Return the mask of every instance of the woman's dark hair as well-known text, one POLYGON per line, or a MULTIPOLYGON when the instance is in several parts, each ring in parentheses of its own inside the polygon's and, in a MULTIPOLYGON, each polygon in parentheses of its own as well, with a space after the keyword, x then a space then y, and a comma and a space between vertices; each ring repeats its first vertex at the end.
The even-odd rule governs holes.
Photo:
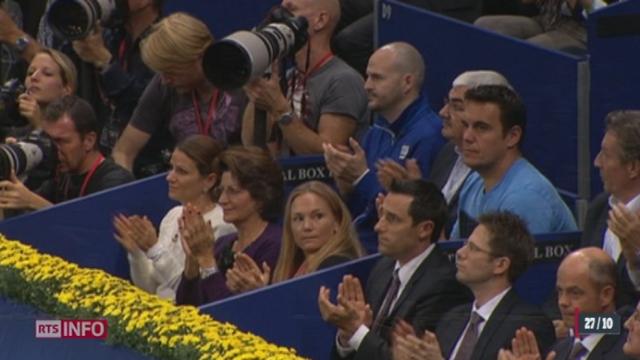
POLYGON ((216 163, 216 167, 220 173, 228 171, 235 177, 241 187, 248 191, 252 198, 259 203, 260 209, 259 211, 262 218, 267 221, 275 221, 282 216, 283 194, 283 178, 281 169, 279 165, 270 155, 268 151, 254 146, 243 147, 241 146, 232 146, 220 154, 216 163))

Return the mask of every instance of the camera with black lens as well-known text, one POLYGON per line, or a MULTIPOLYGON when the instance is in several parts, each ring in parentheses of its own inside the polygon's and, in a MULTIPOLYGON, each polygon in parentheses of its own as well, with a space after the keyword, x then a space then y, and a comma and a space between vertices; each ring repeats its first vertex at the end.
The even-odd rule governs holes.
POLYGON ((238 31, 211 45, 205 52, 203 60, 203 68, 206 76, 211 83, 222 90, 233 90, 241 87, 250 81, 261 76, 270 69, 271 64, 278 59, 293 55, 307 43, 308 37, 307 29, 308 23, 305 17, 296 17, 283 7, 275 7, 264 22, 253 31, 238 31))
POLYGON ((81 39, 90 34, 98 23, 107 27, 114 27, 124 23, 128 12, 128 0, 55 0, 50 6, 47 13, 47 20, 53 31, 56 35, 69 40, 74 40, 81 39))

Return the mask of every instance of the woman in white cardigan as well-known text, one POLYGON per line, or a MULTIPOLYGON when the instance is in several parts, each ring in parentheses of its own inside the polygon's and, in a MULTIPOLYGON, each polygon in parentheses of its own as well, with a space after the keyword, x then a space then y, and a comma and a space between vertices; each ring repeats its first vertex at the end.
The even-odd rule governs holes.
POLYGON ((182 214, 183 205, 189 203, 197 208, 214 229, 216 239, 235 231, 233 225, 224 222, 222 208, 216 204, 214 190, 221 176, 214 171, 212 164, 222 148, 216 141, 207 136, 193 135, 177 145, 171 157, 171 168, 166 177, 169 187, 169 198, 182 203, 169 211, 162 220, 157 234, 154 226, 146 216, 127 216, 120 214, 114 218, 115 238, 127 249, 133 283, 143 289, 164 298, 175 300, 175 292, 180 281, 185 261, 185 255, 179 236, 179 220, 182 214))

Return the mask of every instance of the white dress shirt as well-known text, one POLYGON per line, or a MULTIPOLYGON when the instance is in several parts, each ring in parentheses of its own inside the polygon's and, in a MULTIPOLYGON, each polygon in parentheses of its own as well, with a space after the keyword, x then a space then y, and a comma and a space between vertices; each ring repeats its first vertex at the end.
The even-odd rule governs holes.
POLYGON ((604 337, 604 334, 590 334, 585 337, 581 339, 575 339, 573 344, 580 341, 586 350, 586 352, 580 356, 576 357, 576 360, 583 360, 587 359, 589 355, 595 348, 598 344, 600 340, 604 337))
POLYGON ((461 187, 471 170, 468 166, 464 164, 459 148, 456 146, 454 149, 457 155, 456 161, 450 173, 446 183, 442 188, 442 192, 448 204, 450 203, 452 198, 453 198, 460 187, 461 187))

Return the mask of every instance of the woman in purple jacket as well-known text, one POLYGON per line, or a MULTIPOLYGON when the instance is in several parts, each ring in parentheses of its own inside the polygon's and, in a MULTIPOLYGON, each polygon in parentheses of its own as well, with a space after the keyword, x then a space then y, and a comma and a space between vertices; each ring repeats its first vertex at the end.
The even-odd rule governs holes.
POLYGON ((236 234, 224 236, 219 239, 214 239, 213 230, 203 219, 198 209, 192 206, 186 207, 181 220, 181 236, 186 254, 185 267, 182 279, 177 291, 176 302, 180 304, 200 305, 222 299, 233 294, 226 284, 226 273, 233 265, 236 253, 243 253, 259 264, 265 263, 272 267, 276 265, 283 229, 274 221, 281 215, 283 191, 283 179, 280 167, 269 155, 267 151, 254 147, 231 147, 220 155, 217 162, 222 174, 218 203, 223 209, 224 221, 232 224, 239 230, 236 234))

